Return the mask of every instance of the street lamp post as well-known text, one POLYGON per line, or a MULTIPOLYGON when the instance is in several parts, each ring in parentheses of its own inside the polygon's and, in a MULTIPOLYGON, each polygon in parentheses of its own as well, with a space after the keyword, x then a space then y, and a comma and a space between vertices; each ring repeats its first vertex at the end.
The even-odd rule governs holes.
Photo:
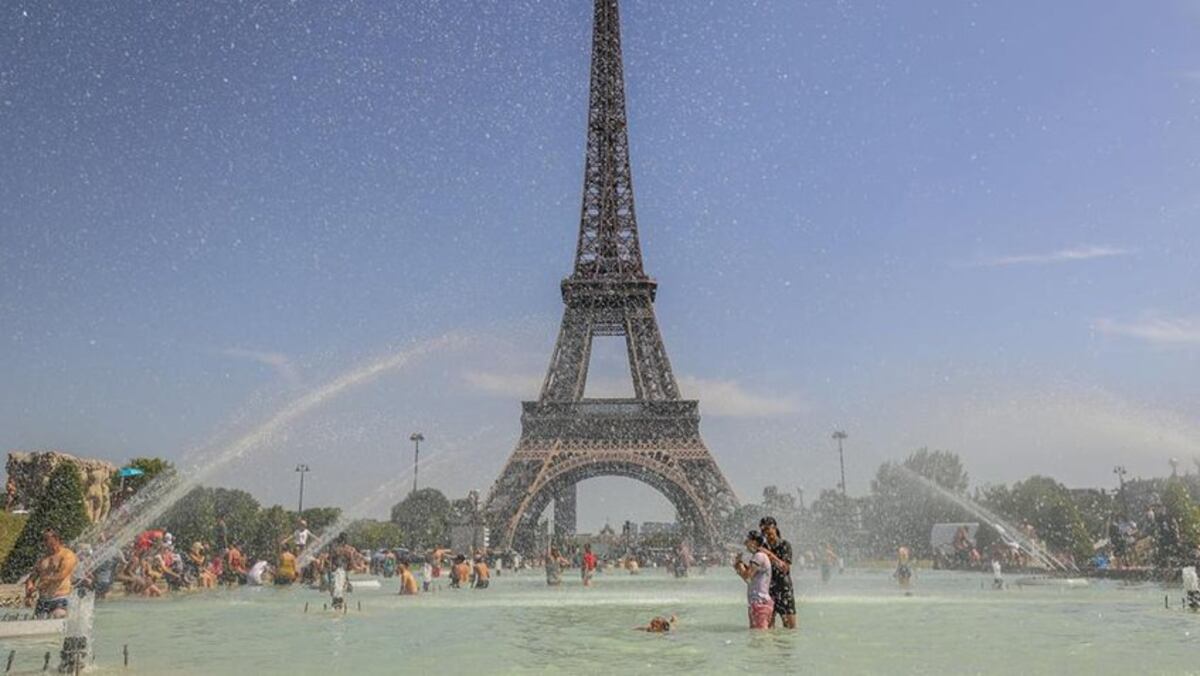
POLYGON ((841 486, 843 497, 846 497, 846 482, 844 462, 843 441, 848 437, 847 433, 841 430, 838 430, 833 433, 832 438, 836 440, 838 444, 839 459, 841 474, 841 486))
POLYGON ((415 432, 410 435, 410 440, 414 442, 414 469, 413 490, 414 494, 417 490, 418 484, 419 449, 420 442, 425 439, 422 433, 418 432, 415 432))
POLYGON ((1126 468, 1122 465, 1118 465, 1113 468, 1113 473, 1117 476, 1119 484, 1118 491, 1118 498, 1120 501, 1123 509, 1125 505, 1124 478, 1127 473, 1126 468))
POLYGON ((305 474, 312 470, 305 464, 298 464, 295 469, 296 472, 300 474, 298 509, 298 514, 302 514, 303 510, 304 482, 305 474))

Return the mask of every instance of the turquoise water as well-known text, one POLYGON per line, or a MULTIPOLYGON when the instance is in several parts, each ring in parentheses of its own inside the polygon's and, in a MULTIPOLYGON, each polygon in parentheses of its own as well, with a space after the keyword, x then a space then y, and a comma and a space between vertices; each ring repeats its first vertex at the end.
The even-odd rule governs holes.
MULTIPOLYGON (((384 588, 351 593, 348 614, 320 610, 327 597, 307 589, 244 588, 164 599, 116 599, 97 605, 96 632, 97 671, 147 674, 282 673, 300 674, 359 673, 737 673, 1045 673, 1200 673, 1200 616, 1178 610, 1179 589, 1166 591, 1153 584, 1129 586, 1103 581, 1082 589, 1016 587, 1003 591, 980 588, 991 580, 980 574, 918 571, 912 597, 902 597, 887 572, 848 572, 823 586, 811 572, 800 575, 800 630, 753 633, 745 629, 744 586, 731 570, 710 569, 706 575, 677 580, 655 570, 635 577, 611 572, 598 576, 594 587, 585 589, 571 576, 562 588, 548 588, 535 572, 498 577, 488 590, 448 590, 413 598, 397 596, 395 580, 384 580, 384 588), (671 635, 650 635, 631 629, 656 615, 678 614, 680 623, 671 635), (131 669, 121 669, 121 646, 130 645, 131 669), (1169 593, 1176 608, 1164 610, 1162 597, 1169 593)), ((40 669, 44 650, 57 650, 57 641, 21 640, 0 647, 19 651, 14 670, 40 669)))

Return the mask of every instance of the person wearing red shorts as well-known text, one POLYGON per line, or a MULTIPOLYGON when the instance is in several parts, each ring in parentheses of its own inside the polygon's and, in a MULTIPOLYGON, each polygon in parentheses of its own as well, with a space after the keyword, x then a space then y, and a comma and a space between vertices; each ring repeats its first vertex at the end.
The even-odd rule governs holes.
POLYGON ((752 555, 748 561, 743 561, 743 556, 739 554, 733 568, 747 584, 748 616, 750 629, 768 629, 774 613, 774 606, 770 593, 770 586, 772 566, 769 558, 763 550, 767 546, 764 537, 757 531, 750 531, 744 542, 746 549, 752 555))

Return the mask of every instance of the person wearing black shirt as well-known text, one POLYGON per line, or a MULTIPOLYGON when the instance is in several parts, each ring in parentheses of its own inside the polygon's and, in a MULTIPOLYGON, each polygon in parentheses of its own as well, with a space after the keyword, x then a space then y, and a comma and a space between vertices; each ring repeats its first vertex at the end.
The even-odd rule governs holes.
POLYGON ((781 537, 775 518, 767 516, 760 520, 760 529, 766 540, 767 544, 763 551, 767 553, 772 565, 772 572, 770 586, 770 594, 774 603, 774 614, 771 619, 771 626, 774 626, 775 615, 779 615, 782 619, 784 627, 791 629, 796 628, 796 610, 793 585, 790 575, 790 568, 792 561, 792 548, 789 542, 781 537))

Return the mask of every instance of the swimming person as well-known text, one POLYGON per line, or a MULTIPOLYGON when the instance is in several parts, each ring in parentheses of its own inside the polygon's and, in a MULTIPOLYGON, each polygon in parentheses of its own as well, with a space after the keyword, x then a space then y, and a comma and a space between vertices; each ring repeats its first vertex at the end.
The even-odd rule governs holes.
POLYGON ((77 563, 77 558, 73 551, 65 547, 57 531, 48 528, 43 533, 43 541, 47 554, 37 562, 32 573, 25 583, 25 601, 27 606, 31 604, 33 595, 37 594, 35 617, 40 619, 63 618, 68 615, 68 600, 72 590, 71 578, 77 563))
POLYGON ((584 586, 590 586, 592 578, 595 573, 597 565, 597 558, 592 551, 590 544, 584 544, 584 552, 581 562, 581 575, 584 586))
POLYGON ((653 633, 667 633, 671 631, 673 624, 677 622, 677 616, 673 614, 670 618, 656 617, 651 620, 648 625, 644 626, 634 627, 637 630, 653 633))
POLYGON ((908 547, 901 545, 897 551, 897 566, 894 575, 901 589, 905 591, 905 595, 911 595, 910 587, 912 576, 912 571, 909 563, 911 554, 908 547))
POLYGON ((771 562, 765 551, 767 542, 758 531, 750 531, 744 541, 745 548, 751 555, 749 562, 743 561, 743 555, 739 553, 733 567, 747 584, 747 593, 749 625, 751 629, 768 629, 774 614, 774 608, 770 594, 771 562))
POLYGON ((780 615, 784 627, 791 629, 796 628, 796 610, 793 585, 790 573, 793 554, 791 544, 781 536, 775 517, 767 516, 760 520, 760 529, 767 543, 766 553, 771 562, 772 567, 770 593, 773 603, 773 614, 769 625, 774 627, 775 615, 780 615))

